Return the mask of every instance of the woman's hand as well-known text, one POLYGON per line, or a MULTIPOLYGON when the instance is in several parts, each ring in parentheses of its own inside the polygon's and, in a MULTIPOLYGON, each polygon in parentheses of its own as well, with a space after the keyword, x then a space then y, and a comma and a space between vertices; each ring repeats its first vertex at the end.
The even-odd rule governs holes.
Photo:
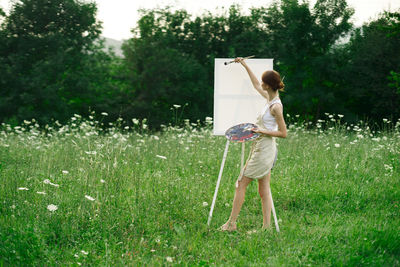
POLYGON ((252 132, 257 133, 264 134, 263 130, 262 130, 258 128, 255 128, 251 129, 252 132))
POLYGON ((241 63, 244 67, 246 63, 245 63, 243 58, 242 57, 238 57, 234 59, 235 64, 236 63, 241 63))

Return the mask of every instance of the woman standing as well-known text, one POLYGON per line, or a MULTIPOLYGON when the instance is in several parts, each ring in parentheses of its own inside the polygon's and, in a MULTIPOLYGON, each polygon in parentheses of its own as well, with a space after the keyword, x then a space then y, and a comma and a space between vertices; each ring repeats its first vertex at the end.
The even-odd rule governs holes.
POLYGON ((236 221, 244 201, 245 193, 247 185, 253 180, 258 180, 258 188, 262 203, 263 223, 263 229, 270 228, 272 200, 270 193, 270 182, 271 170, 274 165, 277 158, 277 150, 275 137, 286 138, 287 133, 286 126, 283 115, 283 106, 279 97, 279 90, 283 90, 284 85, 278 72, 274 71, 265 71, 262 76, 261 83, 259 81, 243 59, 239 57, 235 59, 235 63, 241 63, 246 70, 254 87, 267 101, 267 103, 257 120, 257 127, 252 130, 262 135, 253 142, 249 156, 245 165, 236 183, 236 189, 231 214, 228 220, 220 229, 224 231, 233 231, 237 229, 236 221))

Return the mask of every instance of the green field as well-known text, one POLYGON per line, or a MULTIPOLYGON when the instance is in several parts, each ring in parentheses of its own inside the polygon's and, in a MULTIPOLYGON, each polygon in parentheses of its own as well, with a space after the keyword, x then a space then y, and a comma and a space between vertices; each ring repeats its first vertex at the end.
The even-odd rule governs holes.
POLYGON ((372 132, 361 122, 357 125, 341 124, 338 116, 327 115, 326 120, 308 127, 289 118, 288 138, 279 140, 279 157, 271 179, 271 186, 281 231, 261 231, 262 222, 261 203, 255 182, 249 185, 245 201, 238 220, 238 232, 229 233, 216 230, 229 218, 236 180, 239 173, 241 145, 231 144, 210 228, 206 224, 225 145, 225 138, 213 136, 210 123, 187 124, 182 128, 169 126, 153 134, 140 124, 129 127, 118 121, 104 132, 99 126, 101 122, 76 116, 65 126, 57 125, 40 131, 34 121, 15 128, 3 124, 0 135, 0 266, 66 266, 161 266, 165 265, 198 266, 400 266, 400 123, 385 122, 381 132, 372 132))

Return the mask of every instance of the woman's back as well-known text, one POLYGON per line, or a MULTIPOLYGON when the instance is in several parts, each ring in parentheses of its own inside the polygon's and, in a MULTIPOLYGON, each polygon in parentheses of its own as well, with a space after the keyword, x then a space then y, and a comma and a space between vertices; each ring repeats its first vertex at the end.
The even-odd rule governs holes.
POLYGON ((267 130, 273 131, 277 131, 278 129, 278 125, 274 116, 272 116, 270 109, 271 106, 275 104, 279 104, 282 105, 282 103, 279 97, 275 97, 275 98, 268 103, 267 103, 262 112, 262 119, 264 126, 267 130))

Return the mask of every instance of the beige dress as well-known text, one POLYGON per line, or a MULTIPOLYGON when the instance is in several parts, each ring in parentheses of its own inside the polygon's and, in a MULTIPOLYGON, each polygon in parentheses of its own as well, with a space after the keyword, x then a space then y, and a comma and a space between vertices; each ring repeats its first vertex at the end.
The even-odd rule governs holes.
MULTIPOLYGON (((252 144, 250 153, 245 165, 239 176, 238 181, 240 181, 243 176, 253 179, 258 179, 262 178, 268 174, 272 168, 275 162, 277 154, 277 150, 275 137, 265 136, 267 135, 262 135, 253 141, 252 144)), ((262 112, 257 119, 256 125, 261 129, 266 130, 263 119, 264 114, 262 112)), ((270 106, 276 103, 281 103, 279 98, 275 98, 270 102, 268 103, 266 109, 269 110, 270 106)), ((238 183, 235 184, 238 185, 238 183)))

